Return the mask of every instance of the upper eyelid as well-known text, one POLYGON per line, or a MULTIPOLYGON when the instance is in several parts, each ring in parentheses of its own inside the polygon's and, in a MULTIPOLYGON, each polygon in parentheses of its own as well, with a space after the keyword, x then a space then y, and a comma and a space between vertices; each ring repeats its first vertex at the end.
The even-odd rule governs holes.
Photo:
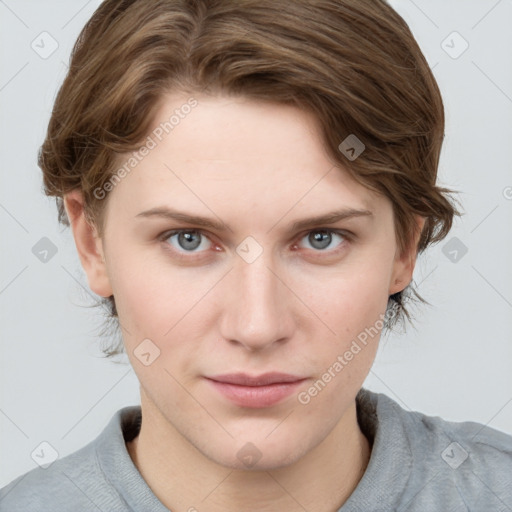
MULTIPOLYGON (((166 230, 159 235, 159 237, 169 237, 182 232, 198 232, 209 237, 210 233, 206 230, 202 228, 176 228, 174 229, 166 230)), ((348 230, 339 228, 324 227, 320 226, 321 227, 311 229, 307 229, 293 236, 296 237, 301 235, 303 236, 312 232, 325 231, 335 233, 337 234, 350 236, 351 234, 348 230)))

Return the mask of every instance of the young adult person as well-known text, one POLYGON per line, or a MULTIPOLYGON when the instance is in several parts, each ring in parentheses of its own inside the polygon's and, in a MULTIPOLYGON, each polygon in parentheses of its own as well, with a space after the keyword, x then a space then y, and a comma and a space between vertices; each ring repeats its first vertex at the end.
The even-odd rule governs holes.
POLYGON ((57 97, 39 160, 47 194, 57 197, 60 221, 69 224, 91 290, 102 297, 120 326, 123 346, 111 347, 110 355, 125 350, 140 382, 141 405, 120 409, 98 438, 75 453, 19 477, 0 492, 0 510, 205 511, 380 511, 511 510, 512 437, 474 422, 457 423, 404 410, 388 396, 362 388, 376 354, 381 332, 407 316, 407 298, 417 255, 446 236, 457 212, 447 190, 435 184, 444 131, 443 101, 431 71, 404 20, 383 0, 296 0, 287 3, 265 0, 105 0, 84 28, 74 48, 68 74, 57 97))

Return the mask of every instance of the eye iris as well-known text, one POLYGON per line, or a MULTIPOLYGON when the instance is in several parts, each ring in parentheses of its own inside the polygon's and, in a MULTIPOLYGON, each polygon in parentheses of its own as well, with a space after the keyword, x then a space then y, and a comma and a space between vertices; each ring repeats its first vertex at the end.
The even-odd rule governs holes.
POLYGON ((329 232, 325 231, 317 231, 310 234, 308 238, 314 248, 323 249, 329 246, 331 242, 332 236, 329 232), (319 246, 314 244, 319 243, 319 246))
POLYGON ((192 231, 188 232, 182 232, 178 234, 178 241, 180 246, 184 249, 189 249, 187 250, 196 249, 200 244, 200 239, 197 232, 192 231), (194 242, 194 236, 196 239, 194 242))

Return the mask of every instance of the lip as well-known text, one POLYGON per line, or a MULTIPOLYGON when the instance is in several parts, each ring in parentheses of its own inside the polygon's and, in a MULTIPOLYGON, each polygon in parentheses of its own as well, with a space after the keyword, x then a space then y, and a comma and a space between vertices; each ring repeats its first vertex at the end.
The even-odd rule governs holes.
POLYGON ((220 375, 205 378, 215 390, 237 405, 242 407, 255 408, 260 408, 269 407, 275 405, 294 393, 299 386, 307 379, 303 377, 277 372, 271 372, 254 376, 243 373, 236 373, 220 375))

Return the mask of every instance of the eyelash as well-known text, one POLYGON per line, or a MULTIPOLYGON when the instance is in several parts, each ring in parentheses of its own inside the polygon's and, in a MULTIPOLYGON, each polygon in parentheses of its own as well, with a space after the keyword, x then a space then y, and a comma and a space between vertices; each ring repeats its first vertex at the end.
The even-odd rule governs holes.
MULTIPOLYGON (((182 229, 184 228, 167 231, 158 236, 158 240, 164 243, 166 250, 170 251, 173 255, 179 259, 185 259, 188 261, 192 261, 197 258, 200 258, 203 253, 208 251, 195 252, 177 251, 166 241, 173 236, 182 233, 196 233, 208 239, 213 245, 214 243, 206 233, 199 229, 182 229), (199 255, 195 258, 193 255, 199 255)), ((298 240, 299 242, 312 233, 323 232, 337 235, 343 238, 343 239, 335 250, 321 250, 309 249, 312 251, 321 254, 332 256, 337 254, 343 250, 347 244, 351 242, 353 238, 353 234, 343 230, 336 230, 325 228, 317 228, 299 235, 298 240)), ((294 242, 293 246, 297 246, 297 242, 294 242)))

